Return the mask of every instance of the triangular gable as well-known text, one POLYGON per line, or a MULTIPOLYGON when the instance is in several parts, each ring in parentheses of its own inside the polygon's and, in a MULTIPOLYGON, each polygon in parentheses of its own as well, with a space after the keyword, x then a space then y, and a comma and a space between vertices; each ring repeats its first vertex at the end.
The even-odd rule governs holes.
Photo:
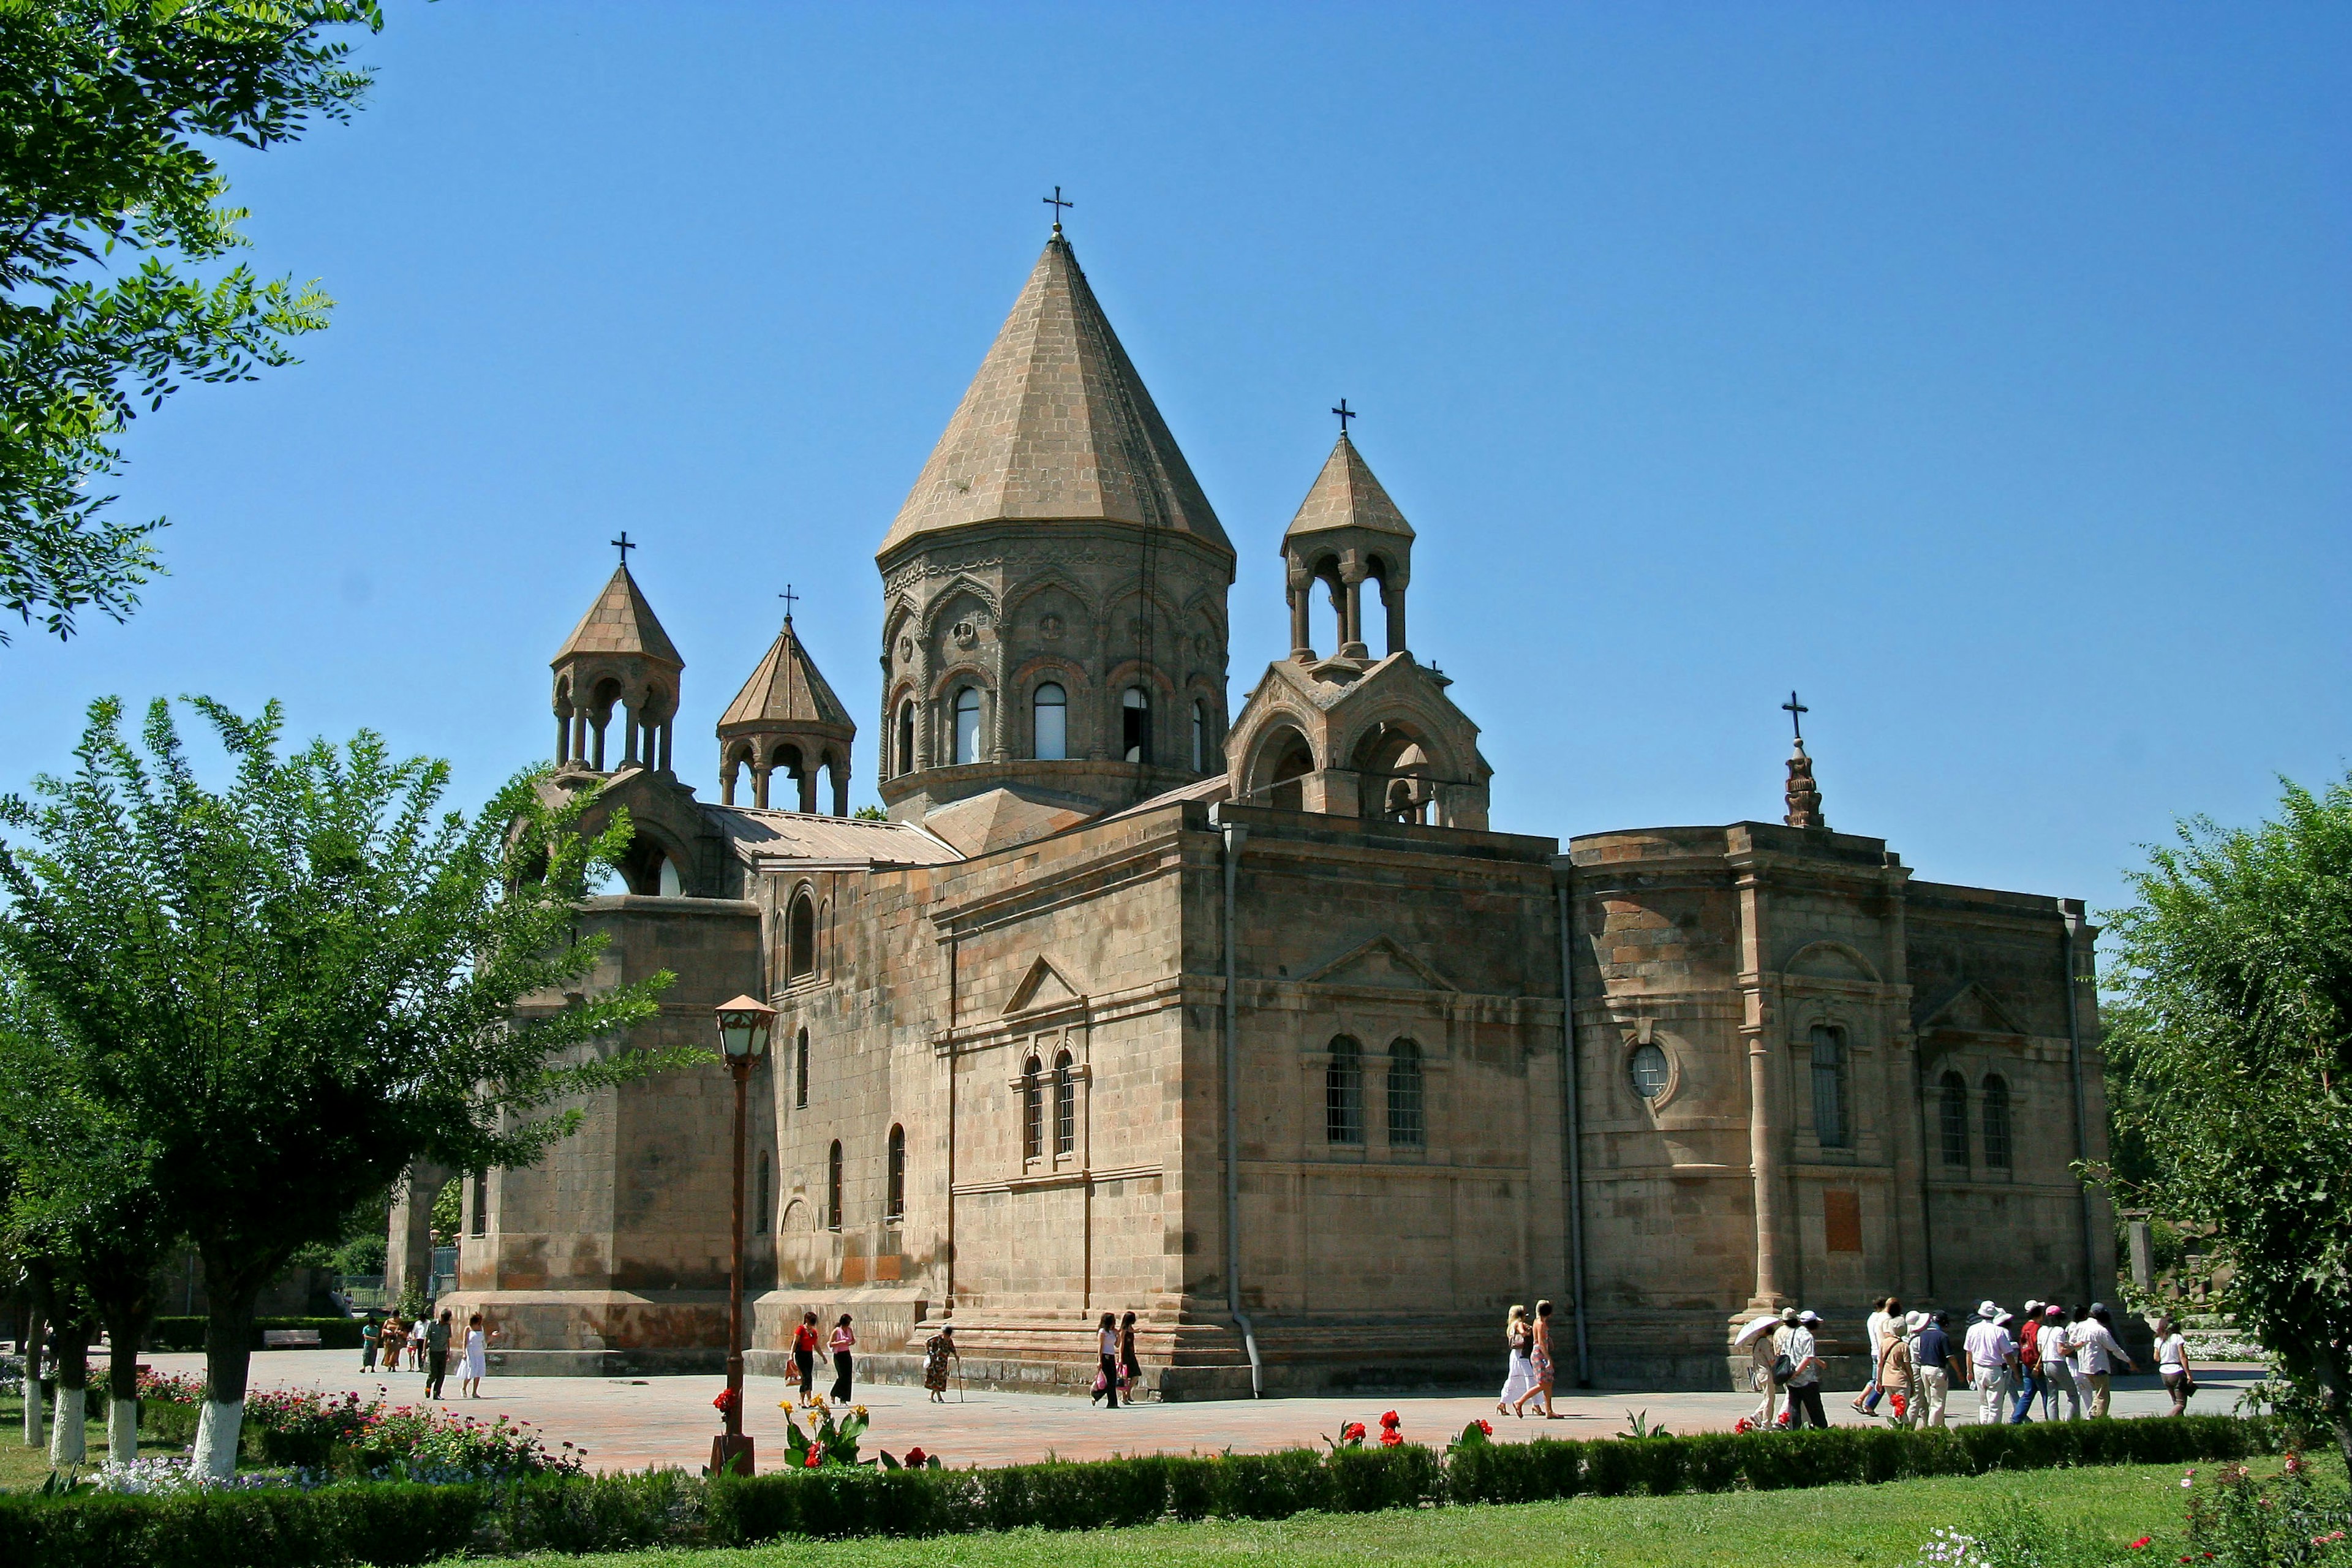
POLYGON ((1017 986, 1004 1010, 1005 1015, 1060 1008, 1083 1004, 1086 999, 1083 992, 1045 958, 1041 956, 1035 959, 1017 986))
POLYGON ((1923 1034, 1939 1030, 1965 1033, 2021 1036, 2027 1033, 1986 989, 1974 980, 1965 981, 1933 1005, 1915 1026, 1916 1032, 1923 1034))
POLYGON ((1307 984, 1391 989, 1455 991, 1457 987, 1391 938, 1385 935, 1373 938, 1299 978, 1307 984))

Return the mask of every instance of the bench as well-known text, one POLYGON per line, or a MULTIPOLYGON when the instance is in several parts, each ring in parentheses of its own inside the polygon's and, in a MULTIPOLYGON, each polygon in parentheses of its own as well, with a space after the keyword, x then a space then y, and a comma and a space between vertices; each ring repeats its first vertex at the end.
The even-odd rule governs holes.
POLYGON ((299 1348, 320 1348, 322 1342, 320 1331, 315 1329, 265 1329, 262 1335, 264 1349, 299 1348))

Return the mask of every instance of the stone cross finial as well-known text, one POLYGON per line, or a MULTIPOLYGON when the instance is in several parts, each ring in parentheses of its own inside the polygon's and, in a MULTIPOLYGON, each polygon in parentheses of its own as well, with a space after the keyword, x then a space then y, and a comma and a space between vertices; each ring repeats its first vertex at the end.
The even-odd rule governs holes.
POLYGON ((1801 738, 1797 738, 1788 763, 1788 780, 1785 792, 1787 813, 1783 822, 1791 827, 1826 829, 1826 822, 1822 810, 1822 798, 1813 776, 1812 764, 1801 738))

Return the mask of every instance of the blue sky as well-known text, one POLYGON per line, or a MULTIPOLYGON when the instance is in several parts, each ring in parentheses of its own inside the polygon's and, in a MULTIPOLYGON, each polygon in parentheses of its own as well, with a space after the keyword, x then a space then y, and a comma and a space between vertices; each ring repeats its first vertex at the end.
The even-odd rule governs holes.
POLYGON ((1338 398, 1363 411, 1359 445, 1418 530, 1412 647, 1447 669, 1494 764, 1496 826, 1544 834, 1779 816, 1788 690, 1801 689, 1831 824, 1883 837, 1923 877, 2115 901, 2121 870, 2181 813, 2251 821, 2275 800, 2277 774, 2322 782, 2346 768, 2352 386, 2352 13, 2336 6, 845 6, 393 2, 368 110, 292 147, 226 160, 261 268, 320 279, 340 306, 300 364, 247 386, 186 391, 130 437, 125 512, 166 515, 170 570, 126 626, 96 620, 68 646, 16 630, 1 787, 63 765, 89 698, 205 692, 246 709, 281 697, 299 735, 376 727, 398 748, 449 757, 468 804, 548 747, 547 661, 611 569, 615 531, 687 662, 680 772, 714 791, 716 717, 769 640, 789 580, 804 637, 861 723, 856 799, 871 799, 879 596, 871 554, 1037 254, 1056 182, 1087 273, 1242 554, 1234 605, 1234 700, 1286 649, 1276 541, 1329 447, 1338 398))

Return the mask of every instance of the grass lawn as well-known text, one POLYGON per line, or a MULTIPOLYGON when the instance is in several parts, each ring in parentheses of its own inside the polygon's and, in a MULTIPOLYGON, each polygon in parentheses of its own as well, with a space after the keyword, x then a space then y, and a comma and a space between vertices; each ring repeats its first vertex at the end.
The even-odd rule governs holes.
MULTIPOLYGON (((2029 1496, 2053 1516, 2095 1528, 2121 1544, 2151 1533, 2150 1562, 2170 1563, 2182 1550, 2180 1468, 2161 1466, 2101 1468, 1800 1490, 1613 1499, 1344 1516, 1309 1515, 1275 1522, 1203 1522, 1085 1533, 1024 1531, 915 1541, 793 1542, 737 1551, 626 1553, 560 1561, 613 1568, 992 1568, 1046 1563, 1070 1568, 1223 1568, 1239 1563, 1274 1568, 1358 1568, 1365 1563, 1595 1568, 1809 1568, 1911 1564, 1935 1525, 1960 1525, 2007 1496, 2029 1496)), ((2253 1461, 2258 1473, 2277 1468, 2274 1458, 2253 1461)), ((534 1558, 530 1568, 546 1568, 554 1559, 534 1558)))
MULTIPOLYGON (((20 1490, 38 1488, 50 1474, 47 1447, 28 1448, 23 1442, 23 1402, 20 1394, 0 1394, 0 1490, 20 1490)), ((102 1416, 88 1423, 86 1442, 89 1464, 103 1462, 107 1450, 107 1432, 102 1416)), ((159 1443, 146 1438, 142 1433, 142 1456, 183 1452, 185 1445, 159 1443)), ((45 1425, 45 1438, 54 1429, 45 1425)))

